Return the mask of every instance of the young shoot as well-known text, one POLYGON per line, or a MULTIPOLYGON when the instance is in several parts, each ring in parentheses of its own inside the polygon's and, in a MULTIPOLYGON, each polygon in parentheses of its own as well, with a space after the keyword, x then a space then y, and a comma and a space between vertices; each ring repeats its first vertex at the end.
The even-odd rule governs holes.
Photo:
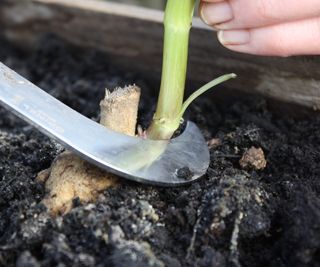
POLYGON ((175 131, 179 127, 183 114, 192 101, 215 85, 236 77, 234 73, 224 75, 208 83, 196 91, 183 103, 184 96, 188 54, 189 36, 195 4, 196 0, 168 0, 166 7, 164 21, 164 36, 163 59, 161 83, 159 96, 156 110, 151 124, 147 132, 148 138, 153 139, 170 139, 175 131))

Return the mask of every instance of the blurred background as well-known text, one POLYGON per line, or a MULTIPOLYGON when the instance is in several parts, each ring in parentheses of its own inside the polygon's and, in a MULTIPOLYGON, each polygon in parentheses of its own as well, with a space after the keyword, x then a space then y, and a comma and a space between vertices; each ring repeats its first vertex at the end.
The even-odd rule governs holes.
MULTIPOLYGON (((149 8, 159 9, 160 10, 164 10, 166 2, 166 0, 103 0, 101 1, 113 2, 130 4, 135 5, 141 6, 149 8)), ((197 16, 198 16, 198 4, 196 4, 196 7, 194 15, 197 16)), ((198 0, 197 2, 199 2, 198 0)))
POLYGON ((105 1, 112 2, 125 3, 129 4, 138 5, 146 7, 160 9, 164 9, 166 0, 103 0, 105 1))

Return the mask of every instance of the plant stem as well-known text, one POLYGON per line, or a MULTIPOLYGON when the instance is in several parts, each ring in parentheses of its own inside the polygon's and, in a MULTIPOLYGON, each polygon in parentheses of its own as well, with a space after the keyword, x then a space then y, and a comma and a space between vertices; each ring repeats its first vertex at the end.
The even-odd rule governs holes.
POLYGON ((174 132, 179 126, 180 119, 179 115, 181 111, 183 102, 187 65, 188 54, 189 36, 195 3, 195 0, 168 0, 166 6, 164 22, 164 40, 163 57, 162 74, 160 90, 157 107, 152 123, 148 130, 148 138, 153 139, 170 139, 174 132))

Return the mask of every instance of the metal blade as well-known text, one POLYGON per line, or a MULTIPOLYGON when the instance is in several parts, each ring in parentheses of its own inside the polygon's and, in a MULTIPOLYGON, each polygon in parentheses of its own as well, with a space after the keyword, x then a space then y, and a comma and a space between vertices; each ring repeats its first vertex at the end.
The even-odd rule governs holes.
POLYGON ((48 136, 55 139, 87 161, 110 172, 131 180, 149 184, 167 186, 175 186, 189 183, 204 175, 209 165, 209 152, 205 141, 200 131, 194 123, 188 122, 185 130, 180 136, 168 141, 145 140, 141 138, 124 135, 110 130, 78 113, 45 92, 0 62, 0 103, 21 118, 35 127, 48 136))

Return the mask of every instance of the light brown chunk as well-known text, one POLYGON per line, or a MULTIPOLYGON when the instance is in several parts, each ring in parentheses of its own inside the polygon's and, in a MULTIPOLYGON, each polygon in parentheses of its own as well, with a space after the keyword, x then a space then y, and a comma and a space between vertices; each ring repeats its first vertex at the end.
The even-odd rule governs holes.
POLYGON ((248 169, 261 170, 265 168, 267 163, 265 157, 263 150, 260 148, 251 147, 251 148, 246 151, 243 155, 239 162, 240 166, 244 169, 248 169))
MULTIPOLYGON (((37 178, 40 182, 45 182, 46 195, 42 202, 45 204, 51 214, 64 214, 70 211, 72 207, 72 202, 74 198, 79 198, 82 203, 94 201, 100 192, 110 187, 118 184, 118 179, 117 177, 98 168, 83 160, 69 151, 67 151, 57 156, 49 170, 40 171, 37 178)), ((118 88, 111 93, 107 89, 105 99, 100 102, 101 112, 101 124, 115 131, 130 135, 135 135, 135 131, 140 93, 140 89, 136 86, 129 86, 124 88, 118 88)))

